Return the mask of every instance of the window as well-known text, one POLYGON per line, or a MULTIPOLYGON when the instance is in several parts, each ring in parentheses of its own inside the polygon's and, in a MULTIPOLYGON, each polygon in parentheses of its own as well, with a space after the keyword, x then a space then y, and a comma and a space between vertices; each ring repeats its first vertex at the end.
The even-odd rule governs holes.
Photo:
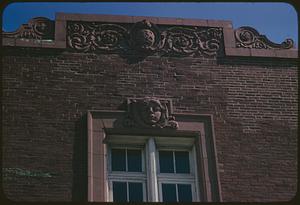
POLYGON ((159 167, 158 180, 160 192, 160 201, 165 202, 191 202, 196 200, 196 196, 197 194, 195 185, 196 173, 194 169, 194 165, 191 159, 195 158, 193 151, 184 150, 180 150, 158 150, 159 167), (193 189, 195 191, 193 194, 193 189))
POLYGON ((146 201, 146 187, 145 189, 146 178, 144 156, 144 151, 140 148, 125 147, 115 146, 111 146, 109 155, 110 157, 109 172, 108 176, 109 182, 108 182, 111 201, 118 202, 141 202, 146 201))
POLYGON ((112 171, 116 171, 135 172, 142 172, 142 155, 141 150, 127 149, 112 149, 111 152, 111 159, 112 165, 111 167, 112 171))
POLYGON ((162 193, 162 201, 165 202, 192 202, 192 191, 191 184, 172 184, 164 183, 161 185, 162 193))
MULTIPOLYGON (((184 143, 185 146, 179 145, 175 145, 169 142, 167 138, 161 141, 161 137, 141 137, 145 141, 134 144, 129 143, 138 141, 134 139, 140 136, 126 136, 128 142, 122 145, 117 143, 119 138, 121 140, 125 136, 110 136, 111 141, 108 144, 108 156, 107 160, 108 170, 108 197, 110 201, 117 202, 141 202, 150 201, 173 202, 188 202, 197 201, 199 193, 197 183, 197 171, 195 161, 196 159, 194 145, 190 143, 184 143)), ((176 139, 183 141, 184 137, 176 139)))
POLYGON ((216 151, 212 119, 212 115, 188 114, 176 114, 175 117, 180 126, 175 130, 169 127, 161 129, 157 128, 144 129, 123 127, 125 111, 89 111, 87 116, 88 126, 87 132, 88 140, 88 184, 87 189, 88 201, 93 202, 120 201, 124 202, 135 201, 139 202, 144 201, 156 202, 161 201, 170 201, 187 202, 191 201, 212 202, 222 201, 218 172, 216 151))
POLYGON ((160 173, 190 173, 190 167, 189 156, 189 152, 187 151, 161 151, 163 150, 159 151, 159 157, 160 173))

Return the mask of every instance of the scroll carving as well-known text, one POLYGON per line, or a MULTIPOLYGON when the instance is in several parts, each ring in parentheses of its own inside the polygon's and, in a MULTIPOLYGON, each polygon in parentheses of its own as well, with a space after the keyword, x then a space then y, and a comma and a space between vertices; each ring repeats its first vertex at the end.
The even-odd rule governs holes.
POLYGON ((221 28, 195 27, 175 27, 161 28, 148 21, 144 20, 131 25, 124 25, 99 23, 77 22, 68 22, 67 42, 69 47, 78 51, 88 52, 95 51, 113 51, 132 52, 142 54, 154 54, 162 56, 166 55, 169 56, 201 56, 205 55, 212 56, 216 56, 221 47, 223 36, 221 28))
POLYGON ((222 36, 222 28, 206 28, 196 27, 192 28, 178 27, 173 27, 161 33, 163 34, 164 49, 166 53, 171 53, 179 55, 203 55, 216 56, 218 51, 220 47, 222 36))
POLYGON ((294 44, 292 39, 286 39, 283 43, 279 44, 272 42, 264 35, 259 34, 258 31, 253 28, 249 27, 241 27, 235 30, 236 47, 250 48, 261 49, 288 49, 292 48, 294 44))
POLYGON ((179 124, 175 121, 175 117, 170 115, 170 101, 161 100, 154 98, 145 98, 143 99, 128 99, 128 106, 127 115, 124 121, 124 126, 129 127, 152 128, 166 128, 177 129, 179 124))
POLYGON ((42 40, 47 39, 54 39, 54 21, 44 17, 38 17, 32 19, 27 23, 29 24, 23 24, 17 31, 13 32, 6 32, 2 33, 3 37, 11 38, 15 38, 34 39, 42 40))
POLYGON ((127 30, 123 27, 115 24, 97 24, 93 23, 89 24, 81 23, 73 23, 68 25, 68 31, 67 42, 70 47, 76 50, 81 51, 92 51, 97 50, 112 51, 121 49, 123 46, 123 40, 127 34, 127 30))

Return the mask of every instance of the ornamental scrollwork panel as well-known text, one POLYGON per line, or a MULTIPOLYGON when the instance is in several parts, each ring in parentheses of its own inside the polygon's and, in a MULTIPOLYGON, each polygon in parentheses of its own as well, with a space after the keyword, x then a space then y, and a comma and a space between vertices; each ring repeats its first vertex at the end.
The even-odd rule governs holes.
POLYGON ((89 24, 83 23, 72 23, 68 25, 68 31, 67 42, 68 46, 76 50, 81 51, 90 51, 101 50, 112 51, 121 49, 122 47, 123 40, 127 34, 127 30, 123 27, 115 24, 97 24, 93 23, 89 24))
POLYGON ((98 23, 78 22, 68 22, 67 43, 69 48, 84 52, 99 51, 112 51, 131 52, 141 54, 152 54, 162 56, 166 55, 169 56, 201 56, 205 55, 212 56, 216 56, 222 47, 223 43, 223 34, 221 28, 201 27, 160 27, 148 21, 144 20, 131 25, 127 24, 128 25, 98 23))
POLYGON ((44 40, 48 39, 50 40, 54 40, 54 29, 55 25, 54 21, 44 17, 37 17, 32 19, 27 23, 29 24, 23 24, 17 31, 13 32, 3 32, 2 36, 8 38, 16 38, 44 40))
POLYGON ((222 36, 222 29, 218 28, 205 28, 197 27, 191 28, 177 27, 173 27, 163 32, 162 35, 165 37, 163 38, 164 44, 164 51, 167 53, 182 55, 192 55, 192 56, 196 55, 198 56, 203 55, 216 56, 220 48, 222 36))
POLYGON ((244 26, 246 27, 241 27, 235 30, 236 47, 246 48, 265 49, 288 49, 293 48, 293 44, 294 44, 292 39, 287 39, 283 42, 280 44, 275 43, 271 41, 264 35, 259 34, 258 31, 253 28, 244 26))

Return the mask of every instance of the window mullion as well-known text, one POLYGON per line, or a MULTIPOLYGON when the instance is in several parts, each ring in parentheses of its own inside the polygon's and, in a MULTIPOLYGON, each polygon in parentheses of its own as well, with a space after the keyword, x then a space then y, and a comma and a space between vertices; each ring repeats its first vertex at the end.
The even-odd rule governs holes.
POLYGON ((128 162, 127 151, 127 147, 125 150, 125 169, 127 173, 128 171, 128 162))
MULTIPOLYGON (((127 196, 127 202, 130 202, 129 195, 129 182, 126 182, 127 190, 127 194, 126 192, 127 196)), ((127 150, 126 151, 127 153, 127 150)))
POLYGON ((179 202, 178 198, 179 198, 178 194, 179 196, 178 191, 178 184, 175 184, 176 190, 176 201, 179 202))
POLYGON ((153 202, 157 202, 159 201, 158 194, 157 172, 156 164, 157 165, 156 160, 157 162, 156 155, 156 148, 154 138, 149 138, 147 145, 148 165, 148 171, 147 169, 148 177, 149 196, 149 201, 153 202))
POLYGON ((172 151, 173 157, 173 166, 174 170, 173 170, 175 174, 176 172, 176 162, 175 155, 175 151, 172 151))

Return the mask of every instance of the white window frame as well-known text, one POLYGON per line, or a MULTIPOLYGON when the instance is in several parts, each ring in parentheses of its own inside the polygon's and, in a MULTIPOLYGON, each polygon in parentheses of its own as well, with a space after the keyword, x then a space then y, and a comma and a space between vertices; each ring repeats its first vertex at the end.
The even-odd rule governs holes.
POLYGON ((123 146, 119 144, 110 144, 107 150, 107 166, 108 170, 107 175, 107 191, 108 195, 107 197, 108 201, 113 202, 113 187, 112 183, 115 182, 126 182, 127 184, 127 198, 129 201, 129 194, 128 183, 131 182, 135 182, 142 183, 143 185, 143 202, 147 202, 146 195, 147 190, 146 188, 146 184, 147 180, 145 164, 145 152, 143 146, 135 145, 136 146, 131 145, 127 145, 123 146), (112 157, 111 152, 112 149, 124 149, 126 150, 126 154, 125 158, 126 162, 126 171, 112 171, 111 161, 112 157), (132 150, 141 150, 142 164, 142 172, 128 172, 127 149, 132 150))
MULTIPOLYGON (((107 174, 107 198, 111 203, 113 199, 112 181, 127 182, 127 187, 129 182, 138 182, 143 183, 143 194, 144 192, 143 200, 151 202, 162 202, 162 183, 183 184, 191 184, 192 192, 192 201, 194 202, 199 201, 199 190, 197 172, 198 174, 195 149, 195 145, 188 142, 189 145, 179 145, 186 137, 176 137, 172 142, 176 144, 166 147, 166 142, 168 141, 168 137, 149 136, 115 136, 111 135, 112 142, 107 144, 107 149, 106 158, 108 171, 107 174), (142 149, 142 172, 131 172, 111 171, 111 149, 142 149), (190 173, 188 174, 159 173, 159 157, 158 150, 181 151, 189 151, 189 157, 190 173), (117 138, 120 138, 120 143, 118 142, 117 138), (136 138, 140 139, 138 143, 137 142, 136 138), (124 137, 126 137, 127 141, 124 141, 124 137)), ((126 161, 126 168, 127 166, 127 159, 126 161)), ((127 190, 128 195, 129 190, 127 190)))
POLYGON ((114 178, 114 179, 109 181, 108 183, 109 195, 109 202, 113 202, 113 182, 126 182, 127 188, 127 200, 129 200, 129 183, 131 182, 138 183, 142 183, 143 189, 143 202, 147 202, 147 200, 146 195, 147 197, 146 191, 147 193, 146 184, 146 180, 140 181, 142 180, 129 179, 121 177, 119 178, 114 178))
POLYGON ((179 180, 175 182, 174 180, 169 180, 171 181, 166 180, 160 181, 159 184, 159 194, 160 202, 163 202, 162 189, 162 184, 175 184, 176 186, 176 199, 178 203, 178 190, 177 185, 180 184, 187 184, 191 185, 192 197, 192 202, 196 202, 198 197, 196 196, 198 195, 196 189, 195 183, 194 180, 189 181, 187 180, 181 181, 179 178, 179 180))
POLYGON ((192 193, 192 200, 193 202, 197 201, 198 203, 199 199, 199 194, 198 179, 197 175, 198 175, 196 156, 195 149, 195 145, 193 145, 192 149, 182 148, 175 148, 171 147, 167 148, 157 148, 156 154, 157 156, 157 161, 158 173, 157 173, 159 188, 159 199, 161 203, 163 199, 162 194, 162 184, 165 183, 172 184, 176 184, 176 197, 178 202, 178 195, 177 184, 189 184, 191 185, 192 193), (189 153, 189 157, 190 173, 188 174, 180 173, 176 173, 175 154, 176 151, 188 151, 189 153), (173 155, 173 157, 174 173, 160 173, 159 156, 159 151, 172 151, 173 155))

